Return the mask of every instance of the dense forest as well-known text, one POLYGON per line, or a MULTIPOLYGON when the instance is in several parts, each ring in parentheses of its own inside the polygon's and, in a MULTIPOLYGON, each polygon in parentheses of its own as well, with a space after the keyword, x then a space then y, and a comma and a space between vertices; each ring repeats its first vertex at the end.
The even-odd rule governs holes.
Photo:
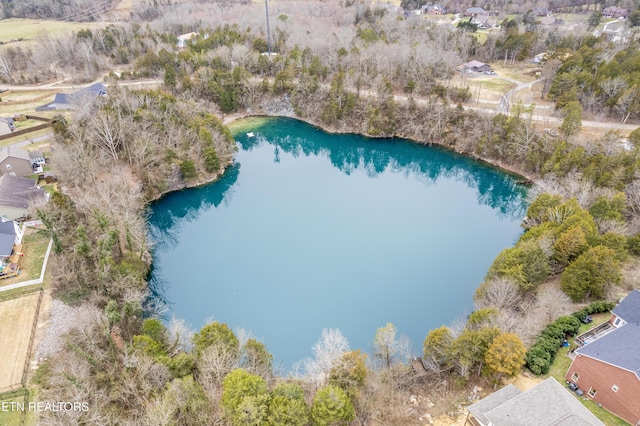
MULTIPOLYGON (((583 315, 606 310, 626 284, 621 269, 629 258, 640 254, 640 131, 628 134, 629 149, 621 147, 619 131, 588 140, 579 134, 582 114, 631 122, 638 118, 638 43, 613 44, 591 33, 545 28, 523 17, 511 19, 482 43, 471 33, 425 20, 403 19, 382 6, 329 2, 280 2, 273 4, 271 35, 267 38, 263 8, 231 2, 203 2, 187 12, 167 4, 145 4, 150 22, 115 24, 79 31, 65 38, 42 37, 28 49, 8 46, 0 51, 0 75, 6 83, 27 83, 69 76, 88 82, 109 71, 109 93, 71 118, 55 117, 56 147, 52 161, 65 190, 54 194, 50 203, 33 212, 47 227, 55 244, 51 265, 55 296, 69 304, 97 307, 68 338, 64 350, 42 363, 34 377, 40 399, 89 401, 89 412, 46 412, 42 424, 302 424, 418 424, 417 415, 405 406, 412 392, 429 388, 442 392, 481 379, 493 385, 520 372, 524 362, 536 375, 546 372, 563 335, 575 329, 583 315), (423 356, 430 375, 414 377, 393 323, 377 330, 371 356, 350 348, 339 330, 326 329, 313 349, 314 357, 290 378, 278 375, 266 346, 216 321, 193 333, 182 322, 161 323, 159 307, 150 303, 146 281, 151 261, 144 206, 165 192, 213 180, 230 162, 236 144, 219 117, 236 114, 292 115, 332 130, 375 136, 400 136, 425 144, 436 144, 518 171, 536 181, 521 239, 498 255, 474 296, 477 311, 458 323, 425 332, 423 356), (521 61, 541 52, 549 52, 541 71, 545 89, 564 119, 556 136, 540 130, 532 118, 533 107, 515 104, 509 114, 483 115, 464 107, 472 95, 467 87, 451 84, 459 64, 470 59, 521 61), (133 79, 160 79, 160 90, 130 90, 119 83, 133 79), (182 50, 176 47, 177 36, 192 31, 197 33, 182 50), (571 316, 567 309, 574 302, 587 307, 571 316), (551 278, 559 279, 559 287, 543 285, 551 278), (275 55, 265 55, 270 43, 275 55)), ((477 1, 477 6, 507 7, 506 3, 477 1)), ((578 7, 582 3, 557 1, 556 7, 578 7)))

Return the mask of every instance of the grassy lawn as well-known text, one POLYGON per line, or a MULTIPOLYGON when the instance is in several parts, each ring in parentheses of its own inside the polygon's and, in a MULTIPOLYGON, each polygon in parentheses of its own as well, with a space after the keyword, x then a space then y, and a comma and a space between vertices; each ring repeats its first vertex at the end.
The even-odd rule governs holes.
MULTIPOLYGON (((18 397, 16 398, 9 399, 0 402, 11 404, 6 406, 6 411, 0 410, 0 424, 8 426, 17 426, 21 424, 21 419, 22 413, 19 407, 11 403, 26 405, 25 406, 25 412, 27 409, 27 404, 24 397, 18 397)), ((26 421, 25 424, 34 424, 27 421, 26 421)), ((33 415, 29 416, 27 413, 27 417, 33 417, 33 415)))
MULTIPOLYGON (((629 424, 611 413, 600 407, 590 399, 584 396, 580 397, 572 393, 578 400, 607 426, 628 426, 629 424)), ((548 374, 543 378, 554 377, 559 383, 564 384, 566 380, 564 376, 571 364, 571 360, 567 353, 569 348, 563 347, 558 351, 548 374)), ((611 317, 610 313, 592 315, 593 321, 591 324, 582 324, 578 333, 581 334, 598 325, 607 321, 611 317)), ((570 338, 568 343, 572 346, 574 342, 574 338, 570 338)))
POLYGON ((21 271, 18 276, 8 279, 0 281, 0 286, 8 285, 39 278, 44 260, 45 255, 49 242, 49 237, 45 231, 31 228, 27 228, 22 244, 22 248, 24 256, 20 258, 19 265, 21 271))
POLYGON ((81 23, 50 20, 30 19, 13 18, 0 20, 0 42, 5 43, 20 40, 35 40, 40 34, 45 32, 56 36, 68 34, 72 32, 87 28, 94 28, 104 25, 99 23, 81 23))

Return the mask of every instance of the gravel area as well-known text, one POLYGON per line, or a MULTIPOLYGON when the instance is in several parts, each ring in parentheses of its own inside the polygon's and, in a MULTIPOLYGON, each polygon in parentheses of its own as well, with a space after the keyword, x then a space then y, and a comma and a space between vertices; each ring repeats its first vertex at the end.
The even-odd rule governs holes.
POLYGON ((84 305, 77 307, 71 307, 58 300, 52 300, 50 309, 46 333, 38 345, 35 354, 35 360, 40 360, 54 354, 63 348, 65 341, 63 336, 72 330, 80 328, 93 322, 100 315, 100 311, 95 307, 84 305))

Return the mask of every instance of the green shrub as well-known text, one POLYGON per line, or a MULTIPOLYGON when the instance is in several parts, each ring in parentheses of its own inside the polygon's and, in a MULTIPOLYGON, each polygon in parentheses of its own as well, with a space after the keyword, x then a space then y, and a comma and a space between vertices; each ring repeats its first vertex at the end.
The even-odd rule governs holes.
POLYGON ((192 179, 196 177, 197 175, 195 164, 192 160, 188 159, 189 160, 184 160, 180 165, 180 170, 182 175, 184 179, 192 179))

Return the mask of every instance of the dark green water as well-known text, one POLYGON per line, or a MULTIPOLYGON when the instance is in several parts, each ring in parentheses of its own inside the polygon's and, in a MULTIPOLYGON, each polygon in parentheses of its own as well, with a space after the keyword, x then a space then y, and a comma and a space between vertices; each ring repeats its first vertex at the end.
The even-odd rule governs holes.
POLYGON ((299 121, 287 119, 253 119, 242 122, 235 132, 239 147, 234 164, 218 182, 200 188, 173 193, 153 204, 150 220, 151 235, 156 244, 154 252, 154 280, 160 293, 170 304, 171 313, 200 328, 208 318, 246 329, 266 343, 276 362, 287 366, 311 354, 311 347, 325 327, 340 328, 353 347, 369 351, 377 328, 391 322, 412 341, 414 351, 419 354, 426 332, 472 311, 472 294, 496 255, 515 241, 521 232, 519 225, 525 211, 525 190, 517 185, 513 177, 450 152, 395 139, 374 140, 352 135, 331 135, 299 121))

